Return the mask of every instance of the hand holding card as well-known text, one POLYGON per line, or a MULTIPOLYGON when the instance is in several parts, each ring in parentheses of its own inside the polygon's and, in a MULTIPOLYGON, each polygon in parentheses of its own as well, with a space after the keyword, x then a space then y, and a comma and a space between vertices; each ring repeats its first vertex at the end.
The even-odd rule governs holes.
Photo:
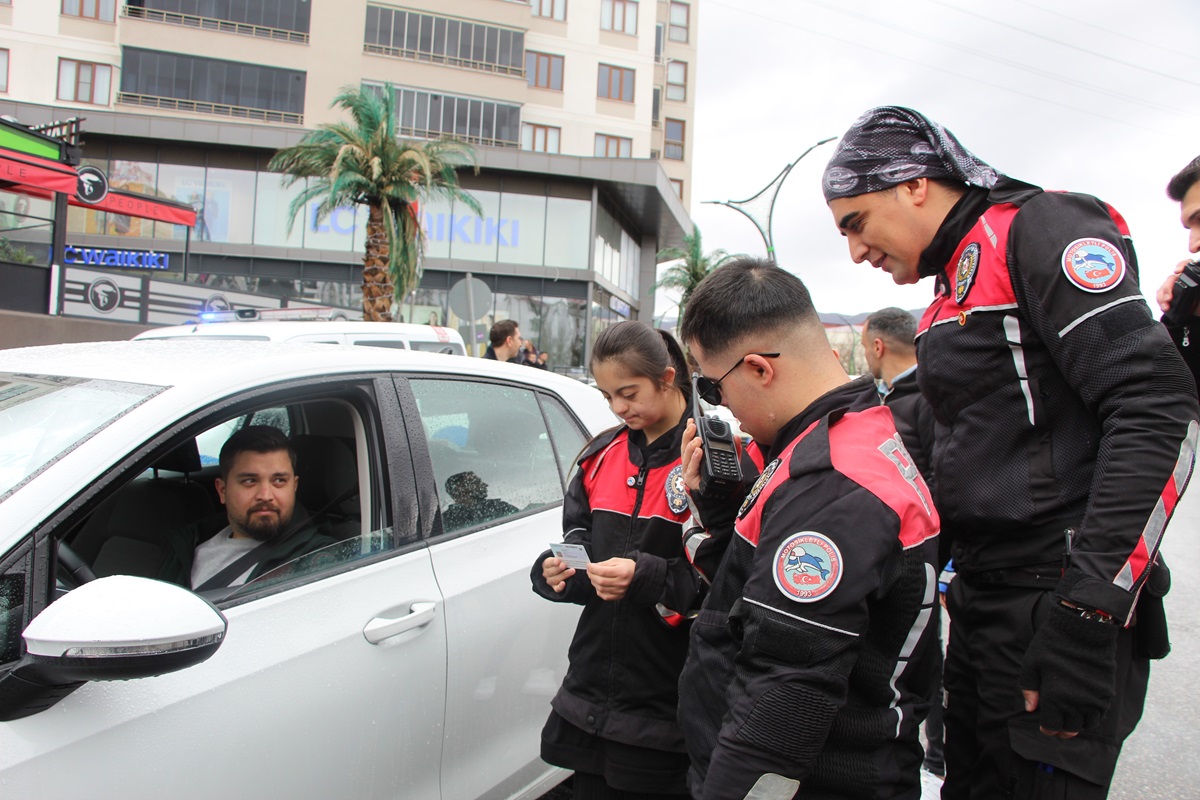
POLYGON ((566 543, 551 543, 550 548, 553 555, 561 560, 569 567, 579 570, 586 570, 590 562, 586 549, 583 545, 566 543))

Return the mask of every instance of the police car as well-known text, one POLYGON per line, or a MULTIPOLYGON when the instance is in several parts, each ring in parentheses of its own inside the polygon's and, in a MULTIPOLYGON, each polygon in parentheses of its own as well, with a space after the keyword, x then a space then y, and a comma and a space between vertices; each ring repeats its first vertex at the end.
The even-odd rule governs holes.
POLYGON ((49 346, 0 351, 0 783, 5 797, 178 798, 242 797, 401 798, 412 800, 536 797, 564 776, 539 760, 539 732, 563 675, 578 608, 542 601, 529 588, 529 568, 548 542, 561 540, 561 505, 573 458, 591 436, 615 422, 599 392, 578 381, 514 365, 435 354, 313 344, 168 339, 49 346), (213 488, 220 445, 237 428, 262 424, 278 427, 297 451, 297 501, 326 526, 334 541, 240 586, 199 592, 158 579, 168 533, 223 511, 213 488), (486 514, 452 514, 451 477, 487 494, 486 514))
POLYGON ((458 331, 446 327, 408 323, 356 321, 335 318, 332 309, 321 308, 247 309, 203 312, 196 323, 156 328, 137 335, 134 339, 191 339, 307 342, 415 350, 460 355, 466 355, 464 339, 458 331))

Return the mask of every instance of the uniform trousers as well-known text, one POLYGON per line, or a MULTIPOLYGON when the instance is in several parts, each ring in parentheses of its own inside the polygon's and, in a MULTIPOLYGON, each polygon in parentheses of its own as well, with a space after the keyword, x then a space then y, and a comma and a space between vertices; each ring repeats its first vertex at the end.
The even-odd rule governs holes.
POLYGON ((1040 733, 1037 711, 1027 714, 1018 682, 1024 655, 1036 629, 1056 601, 1052 580, 1032 581, 1026 586, 1005 585, 960 571, 947 592, 950 634, 944 676, 947 704, 945 716, 945 757, 947 773, 941 796, 945 800, 1101 800, 1106 799, 1121 746, 1141 718, 1148 683, 1149 659, 1135 654, 1133 630, 1122 630, 1118 640, 1116 680, 1117 694, 1098 727, 1066 741, 1040 733))

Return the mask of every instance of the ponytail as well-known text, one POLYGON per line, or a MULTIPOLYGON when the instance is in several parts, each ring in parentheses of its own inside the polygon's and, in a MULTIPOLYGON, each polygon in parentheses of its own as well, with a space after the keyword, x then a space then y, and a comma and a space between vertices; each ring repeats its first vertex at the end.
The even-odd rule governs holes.
POLYGON ((594 370, 595 365, 610 361, 620 363, 635 376, 647 378, 659 384, 667 367, 674 367, 675 375, 672 385, 690 400, 691 388, 688 365, 681 346, 671 334, 638 321, 624 321, 608 327, 598 336, 593 345, 589 368, 594 370))

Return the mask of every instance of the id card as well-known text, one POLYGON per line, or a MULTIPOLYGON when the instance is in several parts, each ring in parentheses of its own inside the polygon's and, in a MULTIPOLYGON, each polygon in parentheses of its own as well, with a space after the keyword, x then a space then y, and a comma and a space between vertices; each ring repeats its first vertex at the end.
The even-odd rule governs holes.
POLYGON ((567 543, 551 543, 550 548, 554 556, 565 562, 568 567, 586 570, 590 562, 586 549, 583 545, 567 543))

